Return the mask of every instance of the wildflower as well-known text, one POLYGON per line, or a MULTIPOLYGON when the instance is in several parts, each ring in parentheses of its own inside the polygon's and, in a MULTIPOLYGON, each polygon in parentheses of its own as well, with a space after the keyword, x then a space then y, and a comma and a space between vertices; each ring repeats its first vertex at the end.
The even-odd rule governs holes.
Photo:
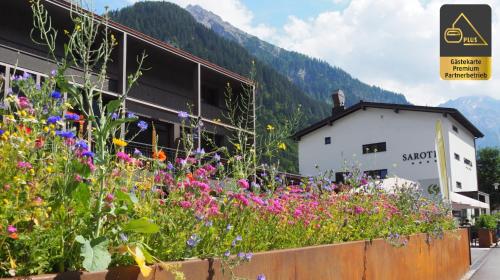
POLYGON ((62 98, 62 94, 58 91, 53 91, 50 96, 52 97, 50 98, 56 99, 60 99, 62 98))
POLYGON ((197 148, 195 152, 196 155, 200 155, 200 156, 205 154, 205 152, 204 148, 197 148))
POLYGON ((135 148, 134 150, 134 154, 133 152, 134 156, 140 157, 141 155, 142 157, 142 153, 139 149, 135 148))
POLYGON ((42 137, 41 139, 40 137, 36 139, 35 142, 35 146, 37 149, 41 149, 44 145, 44 141, 42 137))
POLYGON ((43 200, 41 197, 37 196, 33 201, 33 204, 39 206, 42 204, 43 200))
POLYGON ((17 232, 17 228, 12 225, 8 225, 7 229, 8 233, 12 234, 13 233, 17 232))
POLYGON ((87 141, 81 140, 80 140, 76 142, 75 147, 82 150, 88 150, 89 147, 88 146, 86 142, 87 141))
POLYGON ((278 144, 278 149, 285 150, 287 149, 285 148, 287 148, 285 143, 281 142, 278 144))
POLYGON ((269 131, 273 131, 275 128, 270 124, 269 123, 266 127, 267 130, 269 131))
POLYGON ((141 130, 139 131, 143 131, 147 130, 148 126, 148 125, 149 124, 144 121, 139 121, 137 125, 137 127, 141 130))
POLYGON ((3 135, 5 131, 1 129, 0 130, 0 136, 2 136, 3 135))
POLYGON ((229 231, 234 227, 230 224, 228 224, 226 227, 226 231, 229 231))
POLYGON ((18 104, 21 109, 25 109, 30 107, 30 105, 29 100, 25 97, 19 97, 18 100, 18 104))
POLYGON ((266 278, 264 274, 260 274, 257 276, 257 280, 266 280, 266 278))
POLYGON ((82 154, 83 157, 88 157, 92 158, 96 155, 92 152, 87 150, 86 152, 85 150, 82 154))
POLYGON ((186 243, 187 243, 188 246, 192 248, 196 246, 201 240, 201 239, 198 235, 194 234, 192 234, 189 239, 188 239, 186 243))
POLYGON ((122 160, 126 162, 131 162, 132 160, 128 154, 123 152, 118 152, 116 155, 118 159, 122 160))
POLYGON ((243 252, 239 252, 237 255, 238 258, 243 259, 244 258, 246 254, 243 252))
POLYGON ((113 120, 117 120, 119 116, 118 115, 117 113, 112 113, 111 116, 112 121, 113 120))
POLYGON ((168 158, 167 157, 163 150, 158 151, 160 152, 155 152, 153 153, 153 157, 154 159, 158 159, 160 161, 164 161, 168 158))
POLYGON ((51 70, 50 74, 52 75, 50 76, 55 76, 57 72, 54 68, 53 70, 51 70))
POLYGON ((235 239, 235 241, 239 242, 243 240, 242 239, 241 235, 237 235, 235 239))
POLYGON ((189 116, 187 112, 183 111, 179 111, 178 116, 180 119, 187 119, 189 116))
POLYGON ((190 208, 192 204, 190 203, 192 202, 186 201, 182 201, 180 202, 179 203, 179 204, 181 207, 187 209, 185 208, 190 208))
POLYGON ((216 153, 215 155, 214 153, 213 159, 218 162, 221 160, 221 156, 220 155, 216 153))
POLYGON ((110 203, 113 202, 114 198, 114 195, 112 194, 107 194, 105 198, 106 201, 110 203))
POLYGON ((130 112, 128 113, 127 114, 127 118, 137 118, 137 117, 134 113, 130 112))
POLYGON ((120 147, 124 147, 127 146, 127 142, 126 142, 123 140, 115 138, 114 137, 112 141, 113 143, 113 144, 120 147))
POLYGON ((245 260, 250 261, 253 256, 253 254, 251 253, 246 253, 244 257, 245 260))
POLYGON ((237 150, 241 150, 241 146, 238 142, 237 144, 236 142, 235 147, 237 150))
POLYGON ((363 207, 357 206, 355 206, 354 211, 355 214, 360 214, 364 212, 365 211, 363 207))
POLYGON ((213 224, 213 222, 211 221, 207 221, 205 224, 206 227, 211 227, 213 224))
POLYGON ((231 251, 227 250, 224 252, 224 256, 227 257, 229 257, 231 253, 229 252, 231 251))
POLYGON ((122 241, 127 242, 128 240, 128 236, 124 233, 120 233, 119 236, 122 241))
POLYGON ((31 169, 32 167, 32 165, 28 162, 21 161, 17 163, 17 168, 22 169, 31 169))
POLYGON ((168 162, 167 167, 168 170, 173 170, 174 169, 174 165, 170 162, 168 162))
POLYGON ((237 184, 242 188, 244 189, 248 189, 249 188, 249 184, 247 180, 245 179, 242 179, 238 180, 237 184))
POLYGON ((55 131, 55 135, 60 136, 60 137, 70 139, 75 137, 75 134, 73 132, 69 131, 55 131))
POLYGON ((81 117, 77 114, 73 113, 67 113, 69 114, 65 114, 65 119, 67 120, 74 121, 78 121, 80 118, 81 117))

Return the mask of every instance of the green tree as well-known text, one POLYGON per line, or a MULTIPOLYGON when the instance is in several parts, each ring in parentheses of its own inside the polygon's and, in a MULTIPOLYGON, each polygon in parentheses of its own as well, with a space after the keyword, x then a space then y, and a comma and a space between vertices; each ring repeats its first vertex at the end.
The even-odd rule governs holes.
POLYGON ((494 185, 500 183, 500 148, 492 148, 490 147, 479 150, 477 163, 478 167, 478 172, 479 190, 490 194, 491 209, 500 208, 500 190, 495 190, 494 185))

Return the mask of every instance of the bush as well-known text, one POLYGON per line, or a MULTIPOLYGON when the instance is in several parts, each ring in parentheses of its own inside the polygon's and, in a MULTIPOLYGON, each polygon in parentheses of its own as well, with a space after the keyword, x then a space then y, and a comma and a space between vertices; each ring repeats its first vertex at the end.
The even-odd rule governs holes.
POLYGON ((494 215, 482 214, 482 216, 481 214, 476 222, 477 227, 481 228, 492 229, 496 229, 497 227, 497 219, 494 215))

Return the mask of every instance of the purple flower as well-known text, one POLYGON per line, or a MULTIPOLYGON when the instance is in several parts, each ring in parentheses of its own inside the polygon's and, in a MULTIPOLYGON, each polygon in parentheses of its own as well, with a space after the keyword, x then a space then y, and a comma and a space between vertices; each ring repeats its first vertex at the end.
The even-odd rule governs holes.
POLYGON ((118 118, 118 114, 116 113, 112 113, 111 116, 112 121, 113 120, 117 120, 118 118))
POLYGON ((50 96, 52 97, 50 98, 56 99, 60 99, 62 98, 62 94, 58 91, 53 91, 50 96))
POLYGON ((72 113, 67 113, 69 114, 65 114, 65 119, 67 120, 76 121, 80 120, 80 116, 78 114, 72 113))
POLYGON ((213 224, 213 222, 211 221, 206 221, 205 224, 206 227, 211 227, 213 224))
POLYGON ((173 164, 170 162, 168 162, 167 167, 168 170, 173 170, 174 168, 173 164))
POLYGON ((24 80, 31 78, 31 74, 30 74, 26 72, 24 72, 22 77, 23 77, 24 80))
POLYGON ((264 274, 260 274, 257 276, 257 280, 266 280, 266 278, 264 274))
POLYGON ((128 240, 128 236, 124 233, 120 233, 119 236, 122 241, 127 242, 128 240))
POLYGON ((240 241, 242 241, 242 239, 241 235, 236 235, 238 236, 234 239, 239 242, 240 241))
POLYGON ((251 253, 246 253, 244 257, 245 260, 250 261, 253 256, 253 254, 251 253))
POLYGON ((50 74, 53 76, 55 76, 57 72, 55 69, 53 70, 51 70, 50 74))
POLYGON ((86 142, 87 141, 82 140, 78 140, 75 145, 76 148, 84 150, 88 150, 89 147, 88 146, 86 142))
POLYGON ((5 131, 1 129, 0 130, 0 136, 4 134, 5 131))
POLYGON ((92 157, 92 159, 95 155, 93 152, 89 151, 86 151, 82 153, 82 156, 87 157, 92 157))
POLYGON ((142 153, 139 149, 135 148, 133 154, 138 157, 142 156, 142 153))
POLYGON ((227 250, 224 252, 224 256, 227 257, 229 257, 231 253, 229 252, 231 251, 227 250))
POLYGON ((47 123, 51 124, 55 124, 56 123, 62 119, 60 116, 50 116, 49 118, 48 116, 47 123))
POLYGON ((221 156, 220 155, 216 153, 216 155, 215 153, 213 157, 214 159, 214 160, 218 162, 219 161, 221 160, 221 156))
POLYGON ((134 113, 130 112, 127 114, 127 118, 137 118, 137 117, 134 113))
POLYGON ((200 155, 204 155, 205 153, 205 152, 204 148, 197 148, 197 151, 196 149, 195 154, 200 155))
POLYGON ((188 239, 186 243, 187 243, 188 246, 192 248, 196 246, 201 240, 199 236, 195 234, 192 234, 189 239, 188 239))
POLYGON ((226 227, 226 231, 229 231, 234 227, 230 224, 228 224, 226 227))
POLYGON ((73 132, 69 131, 57 131, 54 133, 58 136, 59 136, 63 138, 74 138, 75 136, 75 134, 73 132))
POLYGON ((179 111, 178 116, 180 119, 187 119, 189 116, 187 112, 183 111, 179 111))
POLYGON ((243 252, 239 252, 237 255, 238 258, 242 259, 247 255, 243 252))
POLYGON ((149 124, 144 121, 139 121, 137 125, 137 127, 141 130, 139 131, 143 131, 147 130, 148 126, 148 125, 149 124))

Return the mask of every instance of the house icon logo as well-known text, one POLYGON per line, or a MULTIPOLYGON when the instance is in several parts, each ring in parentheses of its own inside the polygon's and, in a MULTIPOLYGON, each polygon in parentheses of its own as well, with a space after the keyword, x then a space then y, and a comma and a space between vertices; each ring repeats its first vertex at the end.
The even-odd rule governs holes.
POLYGON ((487 46, 488 44, 484 38, 479 32, 469 19, 464 13, 460 13, 460 14, 454 21, 450 27, 445 29, 444 35, 444 39, 446 43, 451 44, 461 44, 464 46, 487 46), (463 26, 465 27, 459 27, 459 25, 463 26))

